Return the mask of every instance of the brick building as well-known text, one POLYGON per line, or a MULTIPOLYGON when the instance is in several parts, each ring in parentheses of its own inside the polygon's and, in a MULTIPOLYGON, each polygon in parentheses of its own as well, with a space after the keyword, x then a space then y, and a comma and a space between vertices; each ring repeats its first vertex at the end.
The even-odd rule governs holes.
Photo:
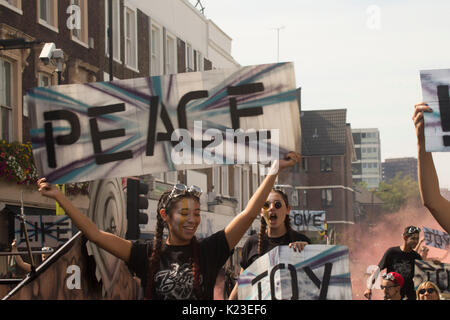
POLYGON ((314 210, 325 210, 328 228, 335 237, 335 242, 345 241, 345 236, 350 230, 355 221, 353 204, 354 200, 352 185, 352 162, 355 156, 350 124, 346 123, 346 109, 337 109, 333 110, 301 111, 302 147, 302 165, 293 169, 291 173, 279 176, 279 183, 296 186, 298 202, 297 209, 314 210))

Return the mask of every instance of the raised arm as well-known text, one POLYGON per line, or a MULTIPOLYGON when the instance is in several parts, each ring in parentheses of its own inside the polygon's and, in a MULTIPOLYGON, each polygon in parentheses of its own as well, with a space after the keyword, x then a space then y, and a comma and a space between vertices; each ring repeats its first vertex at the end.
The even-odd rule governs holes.
POLYGON ((259 213, 264 203, 267 199, 272 189, 279 172, 285 168, 293 166, 300 161, 301 157, 298 153, 290 152, 287 156, 287 160, 283 160, 275 161, 268 174, 249 201, 245 209, 230 222, 225 229, 225 233, 230 250, 238 243, 259 213))
MULTIPOLYGON (((31 270, 31 265, 28 263, 24 262, 21 256, 19 255, 14 255, 14 258, 17 265, 22 269, 27 272, 30 272, 31 270)), ((12 250, 11 251, 15 253, 19 252, 18 251, 16 245, 16 241, 15 238, 11 245, 12 250)))
POLYGON ((130 257, 131 249, 132 245, 131 241, 121 238, 113 234, 99 230, 97 226, 86 216, 79 210, 61 193, 59 189, 47 182, 44 178, 38 180, 37 184, 42 195, 53 199, 58 202, 80 231, 91 241, 103 249, 117 257, 127 262, 130 257))
POLYGON ((425 147, 424 125, 423 112, 431 112, 431 109, 424 103, 415 104, 413 119, 416 129, 418 148, 418 179, 421 198, 423 205, 427 207, 439 224, 443 227, 446 232, 450 233, 450 202, 443 197, 440 192, 438 179, 431 152, 426 152, 425 147))

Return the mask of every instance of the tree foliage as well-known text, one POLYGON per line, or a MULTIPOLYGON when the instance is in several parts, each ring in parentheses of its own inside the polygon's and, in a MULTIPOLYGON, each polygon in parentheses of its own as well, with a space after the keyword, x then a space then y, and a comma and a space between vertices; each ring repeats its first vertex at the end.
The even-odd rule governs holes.
POLYGON ((378 188, 375 193, 377 197, 378 197, 384 202, 383 209, 389 212, 396 212, 402 207, 407 204, 414 205, 418 205, 420 202, 420 196, 419 189, 417 181, 413 180, 410 175, 402 176, 402 172, 398 172, 395 177, 387 182, 381 182, 378 188))

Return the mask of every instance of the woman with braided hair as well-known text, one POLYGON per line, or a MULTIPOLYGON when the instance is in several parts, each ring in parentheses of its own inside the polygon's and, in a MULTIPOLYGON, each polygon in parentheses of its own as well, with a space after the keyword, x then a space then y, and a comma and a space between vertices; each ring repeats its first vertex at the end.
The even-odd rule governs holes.
POLYGON ((193 186, 189 188, 183 185, 175 185, 172 190, 166 192, 161 196, 158 205, 156 232, 154 240, 150 241, 131 241, 101 230, 86 216, 79 211, 56 187, 50 184, 43 178, 38 180, 38 187, 42 195, 54 199, 58 202, 80 231, 91 241, 103 249, 126 262, 131 270, 141 279, 141 284, 146 299, 205 299, 212 300, 215 281, 218 273, 230 255, 233 249, 251 225, 258 214, 273 186, 277 175, 282 169, 293 166, 300 160, 300 154, 291 151, 285 159, 274 162, 268 174, 248 203, 245 209, 239 214, 223 229, 210 236, 199 241, 194 237, 201 220, 200 213, 200 198, 201 190, 193 186), (163 240, 164 227, 168 227, 168 238, 163 240))
MULTIPOLYGON (((267 200, 264 204, 261 210, 261 221, 259 233, 249 237, 242 248, 241 273, 251 265, 258 258, 277 246, 284 245, 288 245, 296 252, 301 252, 307 244, 311 243, 310 239, 301 233, 294 231, 291 227, 289 213, 291 209, 289 204, 287 195, 282 191, 278 189, 272 189, 267 200)), ((230 301, 238 299, 237 290, 237 283, 229 297, 230 301)))

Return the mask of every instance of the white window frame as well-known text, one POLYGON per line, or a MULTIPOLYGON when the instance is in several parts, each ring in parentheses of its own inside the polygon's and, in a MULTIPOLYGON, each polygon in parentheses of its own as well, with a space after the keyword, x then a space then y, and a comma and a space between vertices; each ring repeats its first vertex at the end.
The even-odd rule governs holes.
POLYGON ((163 74, 163 69, 162 71, 163 65, 162 58, 163 54, 162 37, 162 29, 159 25, 152 23, 151 26, 150 56, 151 62, 151 76, 159 76, 163 74))
POLYGON ((0 58, 2 65, 0 68, 0 99, 4 99, 7 88, 6 87, 7 82, 3 72, 3 63, 9 64, 9 105, 1 100, 0 101, 0 138, 5 141, 10 142, 14 141, 14 132, 13 128, 14 124, 14 92, 13 88, 14 80, 14 64, 15 63, 3 58, 0 58), (4 111, 9 114, 8 121, 8 137, 3 135, 3 115, 4 111))
POLYGON ((250 188, 249 179, 250 181, 249 169, 248 167, 244 167, 242 171, 242 206, 246 206, 250 198, 250 188))
POLYGON ((202 59, 203 61, 203 56, 200 51, 197 51, 196 59, 197 61, 197 67, 196 71, 204 71, 203 68, 202 59))
POLYGON ((259 186, 259 169, 258 164, 252 164, 252 194, 254 194, 259 186))
POLYGON ((139 73, 138 66, 138 52, 137 29, 137 10, 128 5, 124 7, 124 33, 125 55, 125 64, 127 68, 139 73), (127 17, 128 19, 127 13, 131 13, 134 18, 134 21, 132 21, 130 39, 128 36, 128 22, 127 17), (128 51, 128 41, 131 41, 133 52, 130 53, 133 55, 134 60, 128 60, 130 59, 128 51), (130 64, 133 62, 135 65, 130 64))
POLYGON ((77 5, 80 7, 81 23, 81 29, 77 29, 71 30, 71 37, 72 41, 76 42, 84 47, 89 48, 88 21, 88 5, 87 0, 71 0, 71 4, 73 5, 77 5), (75 1, 79 1, 79 4, 76 4, 75 1), (79 36, 75 34, 79 32, 79 36))
POLYGON ((0 0, 0 5, 2 5, 15 12, 21 15, 23 15, 22 4, 22 0, 10 0, 10 1, 14 1, 14 4, 8 3, 10 2, 6 0, 0 0))
POLYGON ((58 24, 58 1, 56 0, 43 0, 47 2, 47 10, 46 15, 48 15, 51 17, 51 21, 46 20, 41 18, 41 0, 37 0, 37 9, 38 7, 37 13, 38 23, 53 31, 57 33, 59 33, 58 24))
POLYGON ((165 41, 166 49, 166 55, 164 59, 166 66, 166 74, 176 74, 177 72, 177 46, 176 37, 166 32, 166 37, 165 41), (169 40, 173 41, 171 46, 169 42, 169 40), (173 55, 171 57, 170 51, 173 55), (171 47, 171 51, 170 50, 171 47))
POLYGON ((216 194, 217 195, 221 193, 220 188, 221 190, 220 177, 220 167, 217 166, 212 168, 212 184, 214 187, 214 191, 216 194))
POLYGON ((188 43, 186 43, 186 72, 190 72, 194 71, 193 51, 192 45, 188 43))
POLYGON ((238 212, 242 212, 242 202, 241 198, 242 190, 242 169, 240 166, 236 165, 235 167, 234 165, 234 196, 238 201, 237 208, 238 212))
POLYGON ((52 75, 43 72, 39 72, 39 81, 38 86, 41 87, 52 86, 53 84, 53 79, 52 75), (44 77, 48 79, 49 82, 48 85, 44 85, 42 82, 44 77))
MULTIPOLYGON (((113 0, 113 19, 112 23, 113 31, 113 60, 121 64, 122 63, 121 58, 121 31, 120 8, 120 0, 113 0)), ((108 29, 109 25, 108 14, 108 0, 105 0, 105 43, 106 57, 109 57, 109 48, 108 29)))
POLYGON ((229 167, 227 166, 221 166, 221 194, 224 196, 229 196, 229 167))

